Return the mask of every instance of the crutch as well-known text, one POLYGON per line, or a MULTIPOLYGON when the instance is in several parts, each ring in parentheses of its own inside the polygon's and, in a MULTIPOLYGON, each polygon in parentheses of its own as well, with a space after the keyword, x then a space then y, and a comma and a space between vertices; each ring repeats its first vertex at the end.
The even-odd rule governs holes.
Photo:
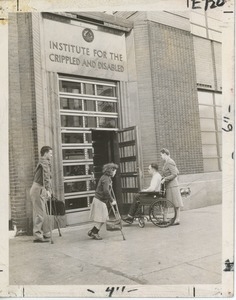
POLYGON ((115 217, 116 218, 120 220, 120 230, 124 241, 125 239, 126 241, 124 234, 122 230, 122 225, 121 216, 120 216, 117 204, 113 205, 111 203, 111 208, 115 217), (115 208, 116 206, 116 210, 115 208))
POLYGON ((111 193, 113 198, 116 202, 116 204, 114 205, 110 204, 111 206, 111 208, 115 217, 120 220, 120 230, 124 241, 125 239, 126 241, 124 234, 122 230, 122 222, 118 207, 115 195, 112 187, 111 189, 111 193), (116 210, 115 208, 116 206, 116 210))
POLYGON ((59 221, 58 220, 58 216, 56 215, 54 215, 54 219, 55 219, 57 225, 58 231, 60 238, 62 235, 60 229, 59 221))
POLYGON ((50 218, 52 211, 52 201, 51 203, 52 197, 50 197, 49 202, 49 209, 48 211, 47 199, 45 203, 46 210, 46 214, 47 212, 49 222, 50 230, 50 241, 52 245, 54 242, 52 236, 52 229, 51 218, 50 218))

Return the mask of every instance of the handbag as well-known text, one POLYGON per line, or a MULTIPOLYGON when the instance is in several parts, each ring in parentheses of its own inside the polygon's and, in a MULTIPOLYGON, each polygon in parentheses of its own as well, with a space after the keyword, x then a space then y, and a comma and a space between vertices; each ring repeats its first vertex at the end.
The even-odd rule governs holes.
POLYGON ((65 215, 65 206, 64 202, 57 199, 56 197, 52 196, 51 199, 47 200, 47 205, 49 214, 51 215, 55 215, 59 216, 58 215, 62 216, 65 215), (51 208, 50 206, 51 203, 51 208))
POLYGON ((107 219, 106 224, 106 230, 109 231, 120 231, 122 228, 121 219, 107 219))

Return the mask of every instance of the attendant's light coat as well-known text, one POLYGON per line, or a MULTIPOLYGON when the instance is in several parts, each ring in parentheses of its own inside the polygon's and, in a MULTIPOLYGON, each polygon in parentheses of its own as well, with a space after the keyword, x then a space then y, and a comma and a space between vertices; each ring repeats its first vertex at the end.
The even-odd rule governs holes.
POLYGON ((177 177, 179 173, 179 172, 174 161, 174 160, 169 157, 168 157, 163 167, 163 177, 165 178, 166 190, 166 196, 167 200, 169 200, 177 207, 182 207, 183 205, 182 197, 181 197, 178 180, 177 177))

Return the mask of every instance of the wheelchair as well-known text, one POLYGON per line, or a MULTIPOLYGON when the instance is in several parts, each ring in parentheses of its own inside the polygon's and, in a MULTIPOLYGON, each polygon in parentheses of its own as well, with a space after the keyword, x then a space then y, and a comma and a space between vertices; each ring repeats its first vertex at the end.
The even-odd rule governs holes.
POLYGON ((149 199, 142 200, 139 202, 139 206, 134 218, 138 220, 138 224, 141 228, 145 227, 146 221, 150 221, 156 226, 163 228, 167 227, 171 225, 175 222, 177 212, 174 204, 170 200, 166 199, 166 192, 165 185, 162 183, 160 192, 140 192, 141 196, 143 194, 151 196, 149 199))

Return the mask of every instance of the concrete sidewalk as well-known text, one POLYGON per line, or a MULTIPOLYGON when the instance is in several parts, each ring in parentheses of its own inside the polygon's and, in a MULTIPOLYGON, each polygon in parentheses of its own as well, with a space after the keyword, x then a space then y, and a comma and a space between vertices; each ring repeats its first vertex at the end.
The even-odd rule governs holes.
POLYGON ((106 284, 127 285, 139 284, 144 285, 203 284, 221 284, 222 261, 221 257, 222 247, 221 204, 198 209, 183 211, 181 215, 181 225, 165 228, 159 228, 148 222, 144 228, 140 228, 137 222, 131 225, 124 224, 123 231, 127 240, 123 241, 120 231, 107 232, 104 226, 101 231, 102 241, 92 240, 87 235, 87 231, 91 228, 91 224, 70 227, 62 229, 62 237, 58 236, 57 230, 53 230, 54 243, 33 244, 33 237, 23 236, 10 240, 10 285, 84 285, 88 283, 92 285, 106 284))

